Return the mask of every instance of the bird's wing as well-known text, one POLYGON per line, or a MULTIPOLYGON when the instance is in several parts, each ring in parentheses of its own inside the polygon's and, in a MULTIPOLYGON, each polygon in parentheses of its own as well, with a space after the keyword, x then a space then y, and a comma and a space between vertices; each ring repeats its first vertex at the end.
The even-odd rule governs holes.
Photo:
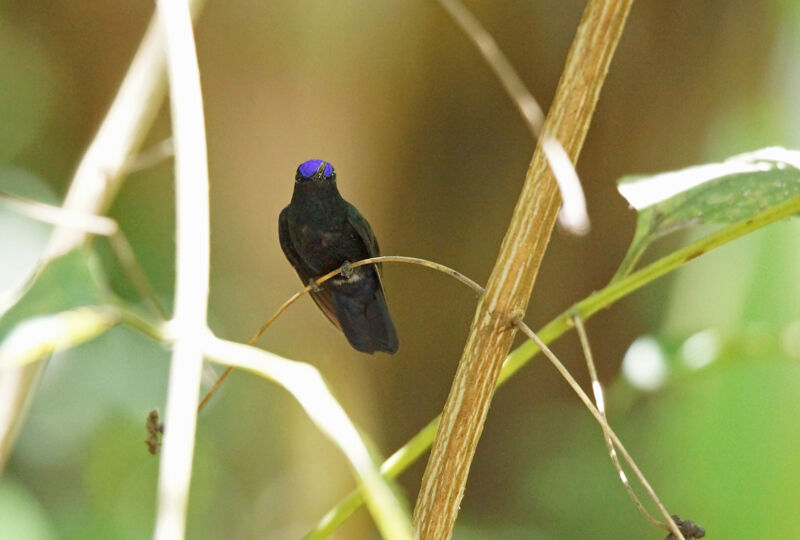
POLYGON ((340 330, 342 330, 341 324, 335 313, 335 309, 333 304, 333 300, 331 292, 329 288, 322 286, 317 293, 313 289, 310 293, 311 297, 320 309, 332 324, 340 330))
MULTIPOLYGON (((376 238, 368 222, 353 205, 347 203, 347 217, 350 224, 354 229, 364 244, 370 258, 380 256, 380 251, 379 246, 376 238)), ((381 265, 382 264, 378 263, 374 265, 380 276, 381 265)))
POLYGON ((307 267, 302 258, 297 252, 295 248, 289 232, 288 217, 288 206, 281 211, 279 218, 279 240, 282 250, 292 266, 300 276, 305 283, 312 276, 304 275, 308 273, 307 267))
MULTIPOLYGON (((287 209, 285 209, 280 213, 279 220, 279 239, 282 250, 292 266, 296 271, 304 285, 308 285, 310 280, 319 276, 314 276, 311 270, 297 252, 295 248, 289 232, 287 209)), ((311 290, 310 295, 319 308, 334 325, 341 330, 341 326, 335 314, 331 293, 326 287, 322 286, 318 291, 311 290)))

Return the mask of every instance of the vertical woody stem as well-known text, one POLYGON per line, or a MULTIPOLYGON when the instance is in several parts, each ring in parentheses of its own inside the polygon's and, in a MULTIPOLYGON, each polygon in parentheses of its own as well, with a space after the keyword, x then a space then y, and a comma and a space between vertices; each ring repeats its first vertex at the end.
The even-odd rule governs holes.
POLYGON ((202 342, 208 332, 207 320, 210 262, 209 180, 205 126, 199 68, 188 0, 157 0, 157 13, 165 36, 164 49, 170 92, 170 104, 175 154, 176 214, 176 261, 175 308, 171 325, 175 335, 170 370, 164 421, 167 428, 164 434, 162 455, 159 468, 155 540, 179 540, 185 537, 186 520, 196 429, 196 414, 203 362, 202 342))
MULTIPOLYGON (((463 494, 472 458, 480 436, 500 370, 515 335, 514 321, 525 313, 536 276, 554 225, 560 203, 558 188, 539 144, 526 175, 525 182, 484 294, 479 303, 442 417, 422 483, 414 514, 414 524, 421 540, 438 540, 450 538, 463 494)), ((573 162, 577 161, 611 60, 633 0, 589 0, 567 59, 552 107, 545 122, 544 133, 559 140, 573 162)))

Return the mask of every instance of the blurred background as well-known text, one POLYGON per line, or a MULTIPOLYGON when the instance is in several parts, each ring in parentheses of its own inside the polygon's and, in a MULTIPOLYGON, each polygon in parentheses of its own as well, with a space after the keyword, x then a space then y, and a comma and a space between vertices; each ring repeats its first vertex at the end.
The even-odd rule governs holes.
MULTIPOLYGON (((301 284, 279 249, 276 218, 291 196, 295 168, 307 158, 329 159, 336 167, 340 190, 370 221, 384 253, 425 257, 450 266, 483 283, 487 280, 535 145, 525 124, 473 46, 435 2, 208 1, 196 29, 208 134, 212 222, 211 326, 219 336, 244 342, 301 284)), ((670 511, 703 524, 710 538, 787 538, 797 536, 800 487, 800 304, 798 224, 785 222, 728 245, 596 315, 587 325, 608 397, 610 420, 670 511), (621 368, 641 353, 663 367, 660 380, 643 385, 621 368)), ((527 320, 534 329, 608 282, 624 255, 636 218, 614 189, 623 174, 656 172, 688 166, 775 144, 800 148, 800 1, 763 1, 637 1, 610 70, 579 164, 594 229, 582 239, 555 232, 534 290, 527 320)), ((53 357, 0 486, 0 537, 18 539, 147 538, 152 534, 158 461, 144 447, 146 414, 152 408, 163 409, 169 351, 121 327, 84 346, 53 357)), ((455 535, 459 539, 664 538, 639 516, 616 479, 596 423, 550 366, 538 357, 496 395, 471 471, 455 535)), ((77 163, 108 108, 154 9, 151 1, 0 0, 0 187, 45 201, 60 202, 77 163)), ((283 390, 251 374, 234 373, 199 419, 188 534, 189 538, 299 538, 354 485, 345 461, 283 390)), ((476 303, 471 293, 454 281, 416 266, 386 265, 385 286, 402 346, 396 356, 367 356, 354 351, 307 297, 289 310, 260 340, 261 348, 318 366, 341 404, 387 456, 441 411, 476 303)), ((540 0, 466 3, 500 45, 544 109, 549 106, 585 1, 540 0)), ((174 200, 171 160, 128 177, 112 209, 163 302, 171 303, 174 273, 174 200)), ((20 219, 0 227, 1 258, 10 263, 35 257, 50 228, 20 219)), ((554 347, 584 385, 588 379, 575 334, 566 334, 554 347)), ((363 509, 334 536, 340 539, 378 538, 363 509)), ((116 293, 136 298, 103 241, 96 243, 116 293)), ((425 460, 402 475, 399 483, 413 506, 425 460)), ((169 113, 165 106, 144 148, 169 137, 169 113)), ((671 238, 662 250, 687 239, 671 238)))

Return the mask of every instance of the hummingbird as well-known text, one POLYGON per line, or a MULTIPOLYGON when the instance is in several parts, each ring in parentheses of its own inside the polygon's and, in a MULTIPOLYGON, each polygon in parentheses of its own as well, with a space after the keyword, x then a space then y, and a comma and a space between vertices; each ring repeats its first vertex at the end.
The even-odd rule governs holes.
POLYGON ((343 332, 351 345, 358 351, 371 354, 375 352, 395 353, 399 345, 382 286, 380 264, 366 265, 350 269, 347 264, 379 255, 378 243, 369 224, 355 207, 342 198, 338 190, 334 168, 329 162, 315 159, 302 163, 296 171, 293 195, 290 204, 281 211, 279 218, 279 238, 282 251, 305 285, 337 268, 344 268, 343 272, 311 290, 311 297, 331 322, 343 332))

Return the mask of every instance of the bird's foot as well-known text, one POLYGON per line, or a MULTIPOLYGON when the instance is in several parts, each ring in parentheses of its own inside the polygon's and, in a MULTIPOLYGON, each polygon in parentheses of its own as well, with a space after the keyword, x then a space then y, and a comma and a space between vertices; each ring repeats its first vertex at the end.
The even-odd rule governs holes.
POLYGON ((340 270, 341 274, 345 279, 349 279, 353 274, 354 270, 350 265, 350 261, 345 261, 342 265, 340 270))
POLYGON ((310 278, 308 281, 308 286, 312 292, 317 293, 321 292, 321 288, 319 284, 317 284, 317 282, 315 278, 310 278))

